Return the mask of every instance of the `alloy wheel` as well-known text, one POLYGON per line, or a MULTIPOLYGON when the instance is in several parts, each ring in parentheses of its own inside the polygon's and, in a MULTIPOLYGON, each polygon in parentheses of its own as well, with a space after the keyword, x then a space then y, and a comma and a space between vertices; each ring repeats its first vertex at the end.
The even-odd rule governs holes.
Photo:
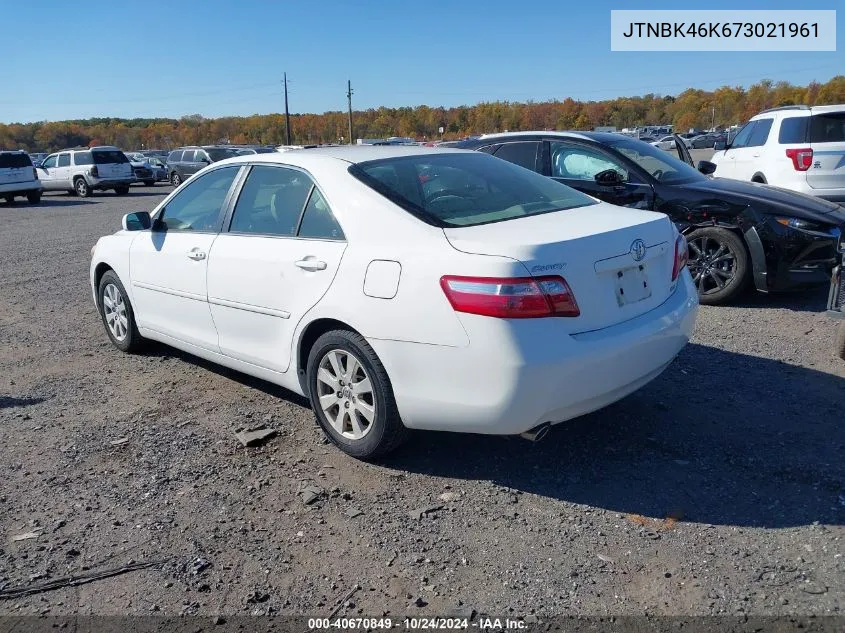
POLYGON ((689 241, 689 254, 688 267, 700 296, 720 291, 732 282, 736 275, 736 255, 727 244, 708 236, 700 236, 689 241))
POLYGON ((105 319, 109 330, 116 340, 122 341, 126 338, 128 331, 128 316, 125 302, 122 294, 116 285, 110 283, 105 286, 103 293, 103 307, 105 319))
POLYGON ((321 409, 334 430, 347 439, 359 440, 366 436, 371 429, 376 416, 375 396, 370 378, 358 358, 346 350, 334 349, 325 354, 319 364, 317 374, 317 393, 321 409))

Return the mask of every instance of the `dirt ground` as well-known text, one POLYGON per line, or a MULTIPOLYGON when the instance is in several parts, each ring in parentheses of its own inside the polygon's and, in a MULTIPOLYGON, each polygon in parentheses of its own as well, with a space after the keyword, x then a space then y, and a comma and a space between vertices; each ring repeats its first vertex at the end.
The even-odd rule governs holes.
POLYGON ((170 188, 134 187, 129 198, 105 194, 86 200, 50 193, 38 207, 0 204, 0 599, 11 589, 135 563, 154 565, 80 586, 0 600, 0 614, 268 614, 357 615, 445 614, 460 609, 504 615, 747 614, 840 614, 845 610, 845 365, 830 354, 835 324, 824 316, 825 290, 786 296, 749 295, 734 307, 702 308, 694 339, 667 371, 644 389, 603 411, 557 426, 544 441, 418 432, 404 448, 377 466, 356 462, 324 442, 305 401, 283 390, 155 344, 144 355, 126 356, 109 345, 88 288, 89 250, 99 235, 117 229, 123 212, 152 208, 170 188), (263 424, 279 432, 263 446, 243 449, 233 435, 237 429, 263 424))

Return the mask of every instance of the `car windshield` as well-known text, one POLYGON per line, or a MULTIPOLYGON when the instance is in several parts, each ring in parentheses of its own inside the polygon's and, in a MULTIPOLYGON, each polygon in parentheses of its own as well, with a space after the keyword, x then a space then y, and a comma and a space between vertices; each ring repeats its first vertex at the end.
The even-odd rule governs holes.
POLYGON ((129 161, 125 154, 118 150, 97 150, 91 152, 93 156, 93 160, 95 164, 127 163, 129 161))
POLYGON ((671 153, 635 139, 621 139, 610 141, 609 145, 642 168, 658 181, 664 184, 682 184, 706 180, 705 176, 688 164, 674 157, 671 153))
POLYGON ((233 157, 239 155, 237 150, 232 148, 209 148, 205 150, 208 154, 212 161, 216 162, 222 160, 233 157))
POLYGON ((531 171, 483 153, 452 153, 419 155, 370 161, 351 166, 349 172, 370 187, 424 221, 442 227, 478 225, 596 204, 593 199, 569 187, 531 171))

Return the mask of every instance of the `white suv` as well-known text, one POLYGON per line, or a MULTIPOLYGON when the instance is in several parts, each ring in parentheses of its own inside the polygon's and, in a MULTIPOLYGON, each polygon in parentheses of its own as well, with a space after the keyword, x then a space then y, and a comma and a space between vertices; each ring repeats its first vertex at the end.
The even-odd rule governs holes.
POLYGON ((839 203, 845 203, 845 105, 824 106, 788 106, 766 110, 755 116, 741 129, 726 148, 723 142, 716 142, 716 152, 711 160, 718 165, 714 176, 764 183, 816 196, 839 203))
POLYGON ((15 196, 25 196, 31 204, 37 204, 41 197, 42 187, 35 169, 28 154, 22 151, 0 151, 0 195, 9 204, 13 203, 15 196))
POLYGON ((88 197, 96 190, 113 189, 119 196, 129 193, 130 184, 134 181, 134 174, 129 160, 119 148, 108 146, 98 146, 90 148, 69 149, 49 155, 38 167, 38 175, 45 190, 62 190, 74 192, 81 197, 88 197))

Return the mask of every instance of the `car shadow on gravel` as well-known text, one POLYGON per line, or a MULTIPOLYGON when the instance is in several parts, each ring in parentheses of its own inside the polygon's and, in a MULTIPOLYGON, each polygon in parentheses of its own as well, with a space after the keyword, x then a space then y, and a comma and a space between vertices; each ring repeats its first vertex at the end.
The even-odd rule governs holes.
POLYGON ((822 312, 826 310, 829 286, 784 293, 769 294, 758 292, 748 292, 739 300, 731 303, 730 307, 749 308, 763 308, 786 309, 805 312, 822 312))
POLYGON ((522 439, 445 433, 416 433, 409 443, 381 464, 392 469, 456 479, 483 480, 518 491, 631 515, 635 522, 649 516, 670 527, 675 518, 705 524, 780 528, 819 523, 845 524, 845 428, 841 406, 845 399, 845 378, 777 361, 690 344, 664 374, 640 391, 604 410, 555 426, 543 441, 534 444, 522 439))
POLYGON ((30 397, 20 398, 0 395, 0 409, 10 408, 31 406, 39 404, 47 399, 43 397, 30 397))

